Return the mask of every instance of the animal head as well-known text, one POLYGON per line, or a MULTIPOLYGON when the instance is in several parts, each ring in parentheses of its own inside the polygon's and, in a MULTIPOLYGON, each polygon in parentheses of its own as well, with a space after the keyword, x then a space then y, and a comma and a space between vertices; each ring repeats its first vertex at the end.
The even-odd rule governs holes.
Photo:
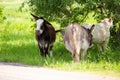
POLYGON ((101 22, 105 23, 109 26, 110 26, 111 29, 113 26, 113 19, 111 18, 106 18, 101 21, 101 22))
POLYGON ((94 24, 93 24, 90 29, 88 29, 83 26, 82 27, 87 31, 88 35, 89 47, 90 49, 92 46, 92 33, 91 33, 95 26, 94 24))
POLYGON ((44 26, 43 26, 45 19, 44 21, 43 17, 39 17, 31 13, 31 14, 34 18, 36 21, 36 34, 38 35, 42 34, 44 30, 44 26))

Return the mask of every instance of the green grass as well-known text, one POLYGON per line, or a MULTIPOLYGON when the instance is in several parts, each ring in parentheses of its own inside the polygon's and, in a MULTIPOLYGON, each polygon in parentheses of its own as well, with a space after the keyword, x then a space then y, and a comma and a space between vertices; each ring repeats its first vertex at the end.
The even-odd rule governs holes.
MULTIPOLYGON (((20 11, 19 8, 21 5, 21 1, 19 4, 19 2, 17 3, 13 3, 9 4, 5 3, 6 4, 0 3, 4 8, 3 13, 4 13, 3 16, 5 16, 5 20, 1 23, 0 24, 0 62, 13 62, 25 64, 30 65, 40 66, 62 70, 75 71, 85 71, 89 72, 98 73, 104 75, 120 76, 120 51, 119 53, 120 47, 116 48, 117 49, 113 48, 109 45, 108 49, 100 54, 98 54, 98 51, 95 45, 92 49, 89 49, 87 55, 86 54, 86 59, 85 61, 81 61, 78 63, 74 63, 72 57, 71 58, 71 53, 66 50, 62 41, 61 36, 60 34, 57 35, 57 39, 54 45, 53 52, 53 57, 46 56, 48 57, 45 58, 40 56, 39 51, 36 40, 35 39, 35 35, 34 28, 30 26, 33 26, 35 22, 30 20, 33 18, 30 15, 30 11, 20 11)), ((56 29, 60 29, 60 25, 58 23, 52 22, 56 29)), ((88 22, 91 20, 87 20, 88 22)))

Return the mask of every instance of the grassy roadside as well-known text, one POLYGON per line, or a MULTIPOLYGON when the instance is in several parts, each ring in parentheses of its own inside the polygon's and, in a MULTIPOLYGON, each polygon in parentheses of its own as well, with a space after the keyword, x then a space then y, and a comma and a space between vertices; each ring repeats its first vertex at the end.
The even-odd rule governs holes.
MULTIPOLYGON (((3 15, 5 18, 5 20, 1 23, 0 24, 0 62, 13 62, 26 64, 31 65, 43 66, 44 67, 57 69, 61 70, 76 71, 83 71, 92 72, 98 74, 114 76, 120 77, 120 57, 119 48, 114 50, 115 49, 108 48, 108 50, 104 52, 99 56, 98 55, 96 47, 94 47, 90 50, 89 50, 85 61, 81 61, 78 63, 74 63, 72 60, 71 54, 65 49, 63 42, 61 42, 61 40, 60 35, 57 35, 57 39, 55 43, 54 49, 54 54, 52 58, 49 57, 45 58, 40 57, 39 52, 39 48, 38 50, 37 44, 35 39, 34 30, 34 29, 30 27, 34 25, 34 22, 30 19, 32 18, 29 13, 31 13, 30 12, 27 6, 23 8, 22 7, 22 11, 19 10, 21 6, 21 0, 18 0, 18 2, 14 2, 11 0, 10 0, 10 2, 6 1, 0 3, 3 7, 3 15)), ((56 29, 60 28, 59 27, 59 25, 53 22, 52 22, 56 29)))

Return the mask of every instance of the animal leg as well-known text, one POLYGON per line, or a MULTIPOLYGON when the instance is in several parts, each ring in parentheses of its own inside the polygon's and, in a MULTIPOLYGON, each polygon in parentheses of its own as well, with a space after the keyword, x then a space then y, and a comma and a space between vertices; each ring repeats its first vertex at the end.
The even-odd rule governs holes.
POLYGON ((45 56, 42 51, 42 49, 41 49, 39 44, 38 43, 39 51, 41 56, 45 56))
POLYGON ((43 50, 43 52, 45 55, 45 57, 48 53, 49 44, 47 43, 45 43, 43 50))
POLYGON ((45 57, 48 53, 48 46, 45 50, 45 57))
MULTIPOLYGON (((79 43, 76 43, 76 40, 74 41, 74 48, 72 53, 73 53, 73 59, 74 59, 74 62, 79 62, 79 52, 80 52, 80 46, 79 46, 79 43), (75 45, 76 44, 76 45, 75 45)), ((75 39, 75 38, 74 38, 75 39)))
POLYGON ((53 54, 53 50, 52 52, 53 45, 51 45, 50 48, 50 55, 52 58, 53 54))
POLYGON ((73 56, 74 62, 79 62, 79 54, 75 53, 73 53, 73 56))
POLYGON ((40 50, 41 56, 46 57, 46 53, 44 49, 40 48, 40 50))
POLYGON ((79 62, 79 52, 76 50, 74 50, 73 55, 74 62, 79 62))
POLYGON ((87 50, 82 50, 81 55, 81 59, 84 61, 86 53, 87 50))
POLYGON ((106 40, 103 45, 104 45, 104 51, 107 49, 108 41, 109 40, 106 40))
POLYGON ((99 53, 102 51, 102 44, 100 45, 101 44, 97 44, 98 49, 99 53))

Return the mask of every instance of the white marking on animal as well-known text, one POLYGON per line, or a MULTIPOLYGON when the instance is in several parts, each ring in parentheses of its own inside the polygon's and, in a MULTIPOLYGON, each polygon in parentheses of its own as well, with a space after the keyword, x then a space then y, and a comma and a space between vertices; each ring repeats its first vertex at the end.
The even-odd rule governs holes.
POLYGON ((52 50, 50 50, 50 51, 50 55, 52 58, 53 54, 52 50))
POLYGON ((48 46, 47 42, 45 45, 45 48, 49 47, 48 46))
POLYGON ((45 41, 44 40, 40 40, 39 44, 40 46, 40 47, 44 48, 45 46, 45 41))
POLYGON ((41 27, 43 24, 44 20, 43 19, 39 19, 36 21, 37 23, 36 31, 37 29, 40 33, 41 35, 43 33, 43 29, 42 31, 41 27))
POLYGON ((40 47, 42 47, 41 43, 39 42, 40 47))
POLYGON ((50 43, 49 46, 52 46, 53 44, 54 43, 50 43))

